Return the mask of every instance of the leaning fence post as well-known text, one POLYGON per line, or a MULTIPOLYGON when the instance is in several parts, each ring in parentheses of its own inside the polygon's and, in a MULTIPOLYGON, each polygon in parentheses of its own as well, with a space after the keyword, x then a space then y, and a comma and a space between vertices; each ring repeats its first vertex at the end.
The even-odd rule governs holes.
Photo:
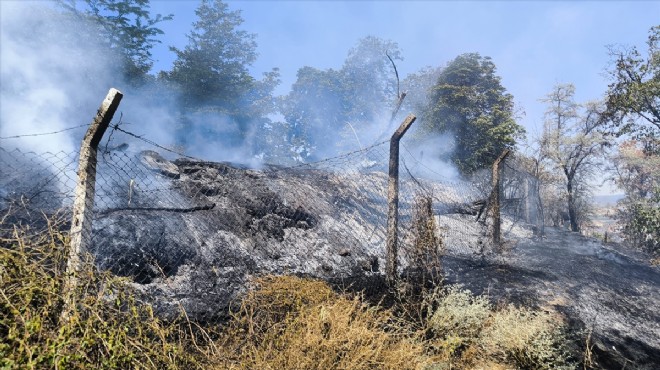
POLYGON ((387 248, 386 277, 388 284, 392 287, 396 282, 397 278, 398 240, 398 191, 399 169, 399 144, 400 140, 412 124, 416 119, 416 115, 409 114, 400 126, 392 136, 390 142, 389 176, 388 191, 388 211, 387 234, 387 248))
POLYGON ((123 96, 118 90, 111 88, 98 110, 83 139, 80 149, 80 154, 78 168, 78 179, 74 195, 73 212, 70 233, 70 243, 63 291, 64 305, 61 316, 62 319, 67 319, 75 305, 75 292, 78 282, 82 255, 89 245, 92 229, 92 214, 94 202, 97 158, 97 148, 123 96))
POLYGON ((492 241, 495 248, 499 248, 501 244, 501 226, 500 203, 500 187, 499 174, 500 164, 507 156, 510 152, 510 149, 505 149, 499 157, 494 161, 492 168, 492 201, 493 223, 492 241))

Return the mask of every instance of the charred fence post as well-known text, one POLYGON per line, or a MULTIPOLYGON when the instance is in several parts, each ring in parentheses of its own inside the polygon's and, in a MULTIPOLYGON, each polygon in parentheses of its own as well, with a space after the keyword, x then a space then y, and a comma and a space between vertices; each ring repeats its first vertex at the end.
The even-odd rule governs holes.
POLYGON ((388 190, 388 211, 387 234, 386 280, 391 287, 396 283, 397 277, 398 241, 398 205, 399 155, 399 144, 400 140, 416 119, 416 115, 409 114, 392 136, 390 140, 389 177, 388 190))
POLYGON ((499 250, 501 243, 501 225, 500 202, 500 185, 499 172, 501 162, 507 157, 510 152, 510 149, 505 149, 499 157, 494 161, 492 168, 492 200, 493 224, 492 241, 495 248, 499 250))
POLYGON ((83 139, 80 150, 78 169, 78 179, 74 195, 73 212, 70 233, 70 242, 63 291, 64 305, 61 315, 62 320, 68 319, 75 305, 75 290, 78 284, 79 274, 82 262, 82 254, 87 250, 91 238, 92 226, 92 215, 94 203, 98 146, 123 96, 118 90, 111 88, 98 110, 83 139))

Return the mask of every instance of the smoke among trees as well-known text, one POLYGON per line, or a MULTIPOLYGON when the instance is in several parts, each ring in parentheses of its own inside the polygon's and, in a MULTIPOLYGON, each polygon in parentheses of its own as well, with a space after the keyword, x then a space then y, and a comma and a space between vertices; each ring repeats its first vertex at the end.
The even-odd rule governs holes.
MULTIPOLYGON (((176 58, 170 71, 153 71, 153 46, 167 39, 160 27, 174 16, 151 13, 148 0, 64 0, 53 3, 3 2, 0 37, 1 85, 0 137, 57 130, 86 124, 110 85, 125 93, 121 109, 123 125, 161 144, 180 148, 189 154, 213 160, 226 160, 258 166, 262 162, 289 164, 317 160, 387 139, 402 117, 413 111, 420 119, 403 143, 430 170, 427 176, 470 177, 489 167, 502 150, 524 144, 524 130, 518 123, 514 99, 497 73, 496 61, 474 52, 457 56, 446 65, 429 66, 404 76, 396 74, 395 65, 405 63, 405 53, 395 41, 366 35, 348 49, 343 64, 337 68, 300 67, 290 91, 283 96, 274 93, 281 80, 277 65, 261 76, 250 75, 250 68, 258 57, 257 36, 243 27, 242 13, 219 0, 203 0, 199 4, 184 47, 171 49, 176 58), (399 117, 390 117, 403 91, 407 93, 399 117)), ((561 98, 551 94, 546 98, 549 108, 546 128, 522 163, 527 163, 539 194, 546 194, 546 214, 568 212, 573 231, 580 228, 580 204, 587 202, 588 175, 599 164, 615 166, 616 180, 627 193, 626 219, 637 240, 658 239, 657 216, 658 173, 642 164, 658 160, 659 85, 658 26, 649 33, 647 56, 635 49, 610 50, 614 66, 609 74, 611 83, 604 102, 577 106, 570 90, 561 98), (611 140, 615 161, 604 157, 604 137, 621 137, 611 140)), ((57 139, 29 138, 16 144, 27 150, 74 151, 84 131, 84 126, 57 139)))

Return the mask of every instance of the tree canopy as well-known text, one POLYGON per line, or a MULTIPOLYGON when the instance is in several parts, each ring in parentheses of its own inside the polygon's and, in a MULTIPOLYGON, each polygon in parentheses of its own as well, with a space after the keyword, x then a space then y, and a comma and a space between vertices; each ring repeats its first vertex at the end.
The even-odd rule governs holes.
POLYGON ((289 126, 289 141, 306 143, 302 156, 306 157, 335 145, 339 140, 339 133, 349 126, 359 130, 364 124, 371 124, 390 113, 391 108, 397 99, 397 82, 392 64, 387 56, 395 60, 402 60, 401 54, 397 44, 391 41, 369 36, 358 41, 357 45, 348 52, 348 56, 340 69, 321 70, 307 66, 299 69, 291 91, 282 101, 282 113, 289 126))
POLYGON ((151 51, 155 44, 162 42, 156 38, 164 32, 156 26, 161 22, 171 20, 173 15, 151 14, 149 0, 85 0, 81 2, 73 0, 59 0, 61 7, 71 14, 91 22, 98 30, 98 41, 109 49, 117 51, 122 66, 121 71, 129 82, 138 84, 144 81, 153 64, 151 51), (82 7, 78 9, 78 3, 82 3, 82 7))
POLYGON ((441 73, 432 90, 429 105, 423 114, 423 133, 428 134, 453 134, 455 149, 451 158, 462 174, 469 174, 492 163, 504 149, 514 147, 517 140, 523 136, 525 130, 515 122, 514 113, 513 96, 502 86, 500 77, 496 75, 496 68, 490 57, 483 57, 477 53, 467 53, 459 56, 449 63, 441 73))
POLYGON ((610 53, 615 68, 609 71, 609 75, 612 81, 608 87, 607 98, 608 117, 618 135, 631 134, 637 137, 660 137, 660 26, 655 26, 650 30, 647 42, 648 49, 646 57, 636 48, 610 48, 610 53))
POLYGON ((227 4, 219 0, 202 0, 196 11, 197 19, 193 24, 193 28, 188 35, 188 43, 183 50, 171 47, 176 56, 172 70, 168 72, 163 72, 159 77, 178 88, 181 110, 188 116, 198 114, 209 114, 222 118, 214 124, 206 124, 203 128, 203 135, 217 136, 217 132, 226 131, 228 125, 235 126, 235 130, 225 136, 235 143, 244 143, 250 131, 267 122, 266 116, 275 110, 275 100, 272 95, 273 90, 279 83, 279 72, 276 68, 264 74, 263 79, 259 81, 249 74, 249 68, 257 57, 255 35, 239 28, 243 22, 240 11, 231 11, 227 4))
POLYGON ((244 22, 239 11, 230 11, 228 5, 219 0, 203 0, 196 11, 197 21, 193 23, 193 28, 188 35, 188 43, 183 50, 171 47, 176 56, 172 70, 165 75, 167 79, 178 84, 182 91, 182 103, 187 108, 196 108, 212 105, 233 114, 241 99, 252 87, 255 79, 248 73, 248 68, 256 59, 256 35, 237 28, 244 22))

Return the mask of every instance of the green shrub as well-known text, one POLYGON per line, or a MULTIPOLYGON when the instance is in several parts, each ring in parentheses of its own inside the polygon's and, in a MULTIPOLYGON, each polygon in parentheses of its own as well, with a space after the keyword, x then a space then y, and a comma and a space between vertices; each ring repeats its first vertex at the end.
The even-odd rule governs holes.
POLYGON ((563 331, 563 324, 559 318, 546 313, 510 305, 495 311, 485 296, 473 296, 469 291, 454 287, 448 287, 443 289, 437 289, 428 295, 425 305, 430 312, 426 325, 425 337, 429 338, 427 346, 430 352, 436 355, 440 362, 432 367, 438 369, 447 368, 502 369, 509 368, 532 369, 544 369, 575 368, 568 361, 565 346, 568 341, 563 331))

